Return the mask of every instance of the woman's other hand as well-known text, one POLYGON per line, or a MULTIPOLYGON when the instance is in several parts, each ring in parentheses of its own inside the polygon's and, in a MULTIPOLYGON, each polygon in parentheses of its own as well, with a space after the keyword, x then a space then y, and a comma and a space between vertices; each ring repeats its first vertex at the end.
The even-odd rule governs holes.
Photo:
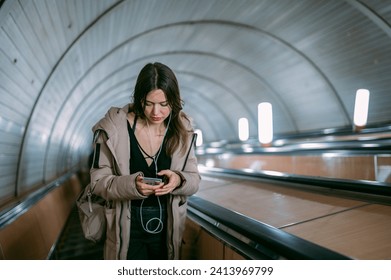
POLYGON ((161 170, 157 175, 166 177, 166 183, 162 186, 156 189, 155 190, 155 195, 158 196, 164 195, 170 193, 182 184, 182 180, 180 176, 177 173, 170 170, 161 170))

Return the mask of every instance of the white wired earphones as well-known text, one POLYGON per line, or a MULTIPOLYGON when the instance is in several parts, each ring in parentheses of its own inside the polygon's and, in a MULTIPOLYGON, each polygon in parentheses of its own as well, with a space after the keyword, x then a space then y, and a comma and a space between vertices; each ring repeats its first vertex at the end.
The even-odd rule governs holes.
MULTIPOLYGON (((159 197, 157 195, 157 199, 159 206, 159 217, 154 217, 150 219, 144 224, 143 217, 142 213, 144 200, 142 200, 140 207, 140 218, 141 224, 144 230, 149 233, 153 234, 157 234, 161 232, 163 229, 163 211, 159 197), (155 221, 156 219, 158 222, 157 226, 153 229, 149 229, 149 226, 151 222, 155 221)), ((170 112, 169 118, 161 144, 158 151, 155 156, 152 157, 153 162, 155 167, 155 176, 157 176, 158 171, 157 162, 160 154, 162 150, 163 144, 170 124, 171 118, 171 114, 170 112)), ((150 135, 149 130, 149 123, 147 119, 148 132, 149 136, 149 140, 151 148, 152 150, 152 144, 150 135)))

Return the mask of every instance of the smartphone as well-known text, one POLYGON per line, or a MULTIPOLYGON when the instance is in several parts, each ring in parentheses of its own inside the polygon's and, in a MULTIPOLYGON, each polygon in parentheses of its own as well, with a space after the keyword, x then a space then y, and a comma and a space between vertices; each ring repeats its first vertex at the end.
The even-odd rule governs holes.
POLYGON ((151 185, 157 185, 161 183, 162 181, 163 180, 159 178, 143 177, 143 183, 151 185))

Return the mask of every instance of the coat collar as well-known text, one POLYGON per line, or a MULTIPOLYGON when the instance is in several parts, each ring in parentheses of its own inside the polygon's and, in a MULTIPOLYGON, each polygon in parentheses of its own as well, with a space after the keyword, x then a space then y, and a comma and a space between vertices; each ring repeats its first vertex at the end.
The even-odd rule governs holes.
POLYGON ((115 107, 111 107, 102 119, 97 122, 93 127, 92 129, 94 133, 98 130, 104 130, 109 138, 110 138, 117 135, 120 129, 122 130, 123 126, 126 125, 127 115, 128 110, 131 105, 132 104, 127 104, 127 105, 121 108, 115 107))

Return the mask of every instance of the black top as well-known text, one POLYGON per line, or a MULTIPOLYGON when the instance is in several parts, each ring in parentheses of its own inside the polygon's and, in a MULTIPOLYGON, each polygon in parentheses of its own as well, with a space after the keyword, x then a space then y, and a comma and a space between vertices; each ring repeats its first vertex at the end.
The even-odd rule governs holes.
MULTIPOLYGON (((161 170, 169 169, 171 165, 171 157, 167 155, 166 150, 166 142, 164 138, 163 140, 160 155, 158 151, 156 155, 148 155, 142 148, 134 134, 136 128, 137 120, 137 115, 134 120, 133 127, 130 126, 127 120, 127 125, 129 134, 130 142, 130 174, 132 174, 140 171, 143 172, 145 177, 151 177, 158 178, 155 167, 156 168, 155 164, 157 164, 157 173, 161 170), (152 159, 152 162, 149 166, 146 160, 148 158, 152 159)), ((159 206, 157 201, 156 196, 152 195, 145 199, 143 206, 159 206)), ((167 195, 159 196, 161 204, 165 203, 167 195)), ((132 200, 132 205, 140 205, 143 200, 132 200)))

